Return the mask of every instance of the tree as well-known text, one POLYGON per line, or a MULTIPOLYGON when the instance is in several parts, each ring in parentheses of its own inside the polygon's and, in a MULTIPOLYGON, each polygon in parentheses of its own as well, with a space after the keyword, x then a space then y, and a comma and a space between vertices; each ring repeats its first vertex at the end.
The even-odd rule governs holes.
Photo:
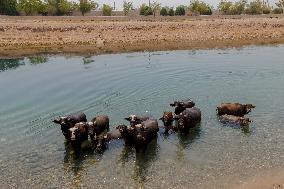
POLYGON ((279 2, 277 3, 275 3, 278 8, 282 8, 283 10, 284 6, 284 0, 279 0, 279 2))
POLYGON ((112 7, 108 5, 104 4, 103 3, 102 11, 104 16, 111 16, 112 11, 112 7))
POLYGON ((140 8, 140 15, 148 16, 149 15, 153 15, 153 12, 151 7, 146 5, 147 4, 142 4, 140 8))
POLYGON ((212 13, 212 9, 209 4, 206 4, 205 2, 197 0, 192 0, 194 1, 191 1, 190 5, 190 9, 193 13, 203 15, 211 15, 212 13))
POLYGON ((91 11, 93 9, 97 9, 98 7, 98 3, 95 2, 90 0, 80 0, 79 9, 83 16, 86 14, 84 13, 87 13, 91 11))
POLYGON ((168 8, 166 7, 162 7, 160 11, 160 15, 163 16, 167 16, 168 14, 168 8))
POLYGON ((173 8, 170 8, 168 12, 169 17, 170 16, 174 16, 175 14, 175 12, 173 8))
POLYGON ((241 0, 234 3, 230 2, 232 1, 221 0, 218 6, 218 10, 223 14, 231 15, 242 14, 244 12, 246 4, 246 0, 241 0))
POLYGON ((219 4, 218 5, 218 9, 221 13, 226 14, 230 14, 230 10, 233 4, 232 2, 224 0, 221 0, 219 4))
POLYGON ((17 11, 19 12, 23 12, 27 15, 35 15, 41 13, 43 13, 45 10, 45 4, 40 0, 19 0, 19 3, 17 5, 17 11))
POLYGON ((1 14, 8 15, 17 15, 17 8, 16 10, 17 4, 17 0, 0 0, 0 16, 1 14))
POLYGON ((152 11, 155 18, 155 16, 157 11, 159 11, 161 7, 161 4, 156 1, 152 3, 151 6, 152 11))
POLYGON ((58 10, 60 13, 60 14, 64 15, 68 15, 72 14, 72 10, 73 11, 79 6, 76 3, 67 1, 68 0, 59 0, 58 6, 58 10))
POLYGON ((184 16, 185 15, 185 11, 186 7, 182 5, 176 7, 175 15, 180 16, 184 16))
POLYGON ((231 8, 230 9, 230 13, 233 14, 240 14, 244 13, 246 4, 247 4, 247 1, 245 0, 240 0, 236 2, 235 2, 231 8))
POLYGON ((258 14, 262 14, 263 12, 263 8, 262 10, 263 5, 261 1, 259 0, 256 0, 252 1, 248 4, 246 10, 244 11, 248 14, 254 14, 252 15, 258 14))
POLYGON ((130 2, 124 1, 123 6, 124 15, 128 15, 131 10, 134 10, 133 3, 134 2, 130 2))

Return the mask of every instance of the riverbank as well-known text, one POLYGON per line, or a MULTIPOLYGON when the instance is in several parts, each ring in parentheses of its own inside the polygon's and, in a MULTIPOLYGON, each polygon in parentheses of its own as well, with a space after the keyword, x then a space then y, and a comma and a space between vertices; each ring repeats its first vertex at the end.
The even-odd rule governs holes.
POLYGON ((238 47, 249 45, 284 44, 284 15, 266 15, 264 16, 211 16, 189 17, 160 17, 156 18, 146 17, 129 18, 127 17, 73 17, 14 17, 0 16, 0 58, 29 56, 36 54, 71 54, 82 55, 139 51, 175 50, 238 47))

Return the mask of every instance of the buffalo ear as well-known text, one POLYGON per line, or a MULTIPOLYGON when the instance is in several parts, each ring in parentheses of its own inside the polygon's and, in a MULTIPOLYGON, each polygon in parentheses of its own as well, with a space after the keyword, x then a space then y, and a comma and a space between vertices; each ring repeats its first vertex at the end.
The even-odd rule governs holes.
POLYGON ((162 118, 159 118, 159 120, 164 120, 164 117, 160 117, 162 118))
POLYGON ((132 120, 128 117, 129 118, 123 118, 128 121, 132 120))
POLYGON ((173 103, 171 103, 170 106, 174 107, 176 105, 173 103))
POLYGON ((60 124, 60 121, 55 119, 56 120, 51 121, 57 124, 60 124))

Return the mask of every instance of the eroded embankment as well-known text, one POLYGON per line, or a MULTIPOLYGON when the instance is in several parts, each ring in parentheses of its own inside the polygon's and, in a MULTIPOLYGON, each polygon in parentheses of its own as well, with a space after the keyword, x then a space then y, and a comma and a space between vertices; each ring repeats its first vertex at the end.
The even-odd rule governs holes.
POLYGON ((226 17, 186 17, 182 19, 151 19, 147 21, 136 19, 131 20, 97 19, 90 17, 80 19, 80 17, 58 17, 55 19, 51 17, 0 17, 0 57, 12 57, 25 56, 40 53, 66 53, 83 55, 88 54, 111 53, 136 51, 151 50, 167 50, 211 48, 236 47, 253 44, 280 44, 284 42, 284 17, 270 16, 260 16, 256 17, 250 16, 226 17))

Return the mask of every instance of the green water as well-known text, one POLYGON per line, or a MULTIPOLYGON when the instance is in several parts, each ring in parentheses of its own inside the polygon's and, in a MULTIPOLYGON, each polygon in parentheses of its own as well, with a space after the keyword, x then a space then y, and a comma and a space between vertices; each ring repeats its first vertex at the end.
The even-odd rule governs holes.
POLYGON ((74 57, 52 56, 5 60, 0 60, 0 171, 0 188, 160 188, 229 188, 234 184, 241 184, 249 177, 265 170, 284 168, 284 60, 284 45, 276 47, 249 47, 240 49, 187 51, 153 52, 95 56, 91 57, 74 57), (163 111, 172 110, 168 104, 174 100, 188 97, 195 101, 203 115, 201 125, 186 136, 160 134, 156 142, 151 143, 146 154, 136 154, 134 149, 125 148, 121 140, 110 142, 108 150, 101 154, 86 149, 80 158, 75 159, 69 147, 64 144, 64 140, 59 127, 51 122, 57 116, 83 111, 89 119, 99 114, 109 114, 112 126, 125 122, 123 118, 132 113, 152 116, 158 118, 162 115, 163 111), (220 124, 215 113, 216 105, 222 102, 252 103, 257 106, 248 116, 253 120, 248 130, 238 129, 220 124))

